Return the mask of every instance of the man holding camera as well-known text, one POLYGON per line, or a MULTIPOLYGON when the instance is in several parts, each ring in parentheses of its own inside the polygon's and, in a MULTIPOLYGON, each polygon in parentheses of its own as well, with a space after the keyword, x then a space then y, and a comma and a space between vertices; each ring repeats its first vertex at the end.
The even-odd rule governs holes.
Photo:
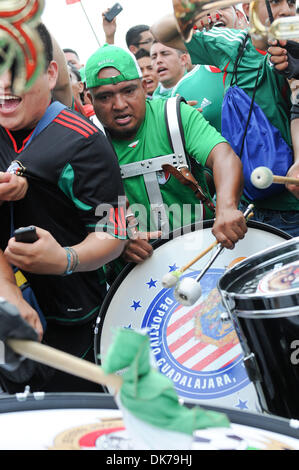
MULTIPOLYGON (((123 196, 123 188, 116 158, 106 137, 88 120, 58 103, 52 101, 51 95, 56 83, 58 70, 57 63, 53 60, 51 36, 43 25, 39 25, 38 31, 44 46, 46 58, 46 66, 29 90, 17 97, 11 89, 11 70, 0 76, 2 85, 0 111, 0 168, 9 181, 0 183, 0 199, 4 201, 0 208, 1 221, 0 245, 9 263, 21 269, 30 283, 48 324, 42 340, 47 344, 75 355, 93 361, 93 326, 106 292, 106 283, 102 266, 121 254, 124 244, 123 239, 125 235, 121 225, 122 213, 118 213, 119 196, 123 196), (13 235, 13 228, 25 227, 35 225, 38 239, 35 243, 21 243, 16 241, 13 235), (109 226, 99 227, 100 233, 96 233, 100 219, 95 213, 103 205, 111 207, 109 233, 103 233, 109 226), (15 191, 9 192, 9 187, 16 185, 15 191), (13 200, 13 207, 8 203, 13 200)), ((94 384, 48 368, 45 375, 43 366, 37 365, 33 376, 27 379, 32 390, 55 391, 95 391, 100 388, 94 384)), ((8 379, 0 375, 0 380, 3 388, 12 393, 24 390, 24 384, 12 377, 8 379)))

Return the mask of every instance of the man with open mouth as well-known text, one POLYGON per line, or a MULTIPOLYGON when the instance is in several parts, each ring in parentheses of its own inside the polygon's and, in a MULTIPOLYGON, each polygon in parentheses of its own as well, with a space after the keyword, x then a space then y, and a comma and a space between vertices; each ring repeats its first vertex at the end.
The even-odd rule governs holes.
MULTIPOLYGON (((141 212, 139 216, 139 230, 135 237, 128 240, 124 252, 124 261, 142 262, 153 253, 149 240, 161 235, 158 216, 155 226, 156 231, 152 230, 152 199, 160 194, 164 205, 169 208, 177 207, 169 217, 170 230, 182 227, 186 221, 184 208, 190 208, 190 223, 199 222, 204 218, 209 220, 215 216, 214 211, 211 207, 211 198, 201 169, 205 166, 211 167, 214 175, 217 194, 216 219, 214 225, 213 232, 218 241, 228 248, 232 248, 237 240, 244 237, 247 229, 243 214, 237 208, 239 195, 242 190, 242 171, 239 159, 219 133, 203 118, 201 114, 186 103, 179 103, 183 130, 186 142, 185 151, 198 162, 196 176, 207 198, 201 202, 189 187, 184 186, 172 175, 164 171, 164 178, 157 174, 149 181, 141 168, 150 168, 158 157, 169 156, 173 153, 169 139, 165 114, 166 99, 146 100, 146 94, 141 72, 135 57, 124 49, 114 46, 105 45, 99 49, 88 59, 85 70, 87 87, 97 116, 103 125, 106 133, 110 138, 121 167, 126 195, 131 206, 137 204, 141 212), (130 165, 135 163, 136 173, 130 173, 124 178, 124 173, 130 165)), ((161 173, 159 168, 156 173, 161 173)))
MULTIPOLYGON (((219 68, 211 65, 195 64, 188 74, 184 75, 172 90, 172 96, 180 95, 185 98, 187 102, 192 102, 192 105, 197 108, 210 123, 213 126, 221 133, 221 111, 224 93, 223 74, 219 68)), ((227 28, 242 29, 248 24, 245 16, 241 10, 233 6, 226 8, 217 10, 208 14, 197 23, 197 29, 207 31, 213 28, 227 28)))
MULTIPOLYGON (((93 326, 106 291, 105 275, 102 266, 120 255, 124 246, 125 235, 118 221, 125 218, 121 208, 117 218, 119 197, 124 195, 118 164, 111 146, 104 134, 86 118, 53 100, 52 94, 56 84, 58 73, 58 64, 53 58, 53 43, 47 30, 41 23, 37 29, 44 46, 45 56, 45 67, 28 91, 17 97, 12 91, 10 70, 1 75, 0 106, 0 171, 4 173, 6 180, 0 177, 0 216, 1 220, 0 245, 8 262, 21 270, 31 285, 47 323, 42 340, 49 345, 94 362, 93 341, 93 326), (33 243, 22 243, 15 240, 13 228, 36 226, 37 241, 33 243), (97 215, 102 204, 109 207, 110 222, 97 215), (12 185, 16 178, 19 183, 14 194, 8 191, 4 195, 5 183, 12 185), (99 222, 104 230, 95 233, 99 222)), ((57 392, 99 391, 99 387, 94 384, 37 364, 25 384, 0 368, 0 386, 9 393, 23 392, 26 385, 30 386, 32 391, 39 390, 57 392)), ((126 116, 119 119, 126 122, 126 116)))
POLYGON ((144 84, 145 82, 147 97, 151 98, 158 85, 158 78, 156 73, 153 69, 150 54, 149 52, 143 49, 140 49, 135 56, 137 60, 142 73, 144 84))
POLYGON ((151 57, 153 70, 156 72, 159 82, 158 86, 153 94, 153 99, 158 98, 166 99, 171 96, 172 89, 187 72, 188 54, 179 50, 168 47, 156 41, 155 41, 151 48, 151 57))
POLYGON ((234 6, 228 6, 230 7, 220 9, 213 11, 200 19, 196 24, 196 26, 199 30, 203 29, 208 30, 214 27, 225 27, 235 29, 242 29, 249 25, 244 14, 238 7, 234 6))

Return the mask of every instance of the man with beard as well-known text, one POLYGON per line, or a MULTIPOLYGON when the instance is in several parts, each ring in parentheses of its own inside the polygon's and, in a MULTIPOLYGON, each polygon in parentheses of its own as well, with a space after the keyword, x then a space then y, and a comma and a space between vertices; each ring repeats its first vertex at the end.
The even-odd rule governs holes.
MULTIPOLYGON (((202 204, 190 188, 183 185, 173 176, 163 171, 159 171, 151 185, 147 185, 143 174, 123 179, 127 198, 131 206, 138 202, 146 210, 138 220, 143 233, 127 242, 124 257, 126 261, 141 262, 153 253, 149 240, 159 235, 152 233, 152 206, 149 191, 154 190, 154 196, 161 195, 164 206, 169 207, 176 205, 177 211, 169 214, 169 228, 183 227, 184 206, 188 205, 192 210, 192 217, 189 223, 215 217, 210 205, 211 200, 203 174, 202 168, 207 165, 213 172, 217 194, 216 217, 213 227, 213 233, 218 241, 228 248, 232 248, 239 239, 243 238, 247 230, 245 218, 237 208, 242 190, 242 167, 239 159, 219 133, 202 117, 200 113, 185 103, 181 103, 180 108, 186 152, 198 162, 196 177, 208 198, 202 204), (156 192, 155 182, 159 186, 156 192)), ((166 100, 147 100, 140 69, 135 58, 129 53, 120 48, 106 45, 94 53, 88 60, 86 66, 86 80, 92 102, 97 116, 104 126, 105 132, 109 135, 122 169, 126 165, 140 161, 140 168, 160 156, 170 155, 172 151, 167 132, 167 127, 164 115, 166 100)))

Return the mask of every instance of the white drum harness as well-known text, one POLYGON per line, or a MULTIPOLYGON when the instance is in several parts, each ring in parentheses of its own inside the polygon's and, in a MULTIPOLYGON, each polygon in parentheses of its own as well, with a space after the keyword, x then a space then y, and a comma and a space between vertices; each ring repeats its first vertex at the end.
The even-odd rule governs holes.
POLYGON ((179 96, 167 99, 165 110, 165 116, 168 129, 169 137, 173 150, 172 154, 152 158, 120 166, 122 179, 143 175, 144 181, 155 223, 158 230, 164 231, 164 229, 168 230, 169 226, 167 212, 163 201, 157 176, 157 172, 163 171, 167 170, 183 184, 189 186, 195 193, 197 198, 204 202, 214 211, 214 205, 206 195, 188 169, 189 165, 187 159, 183 142, 180 118, 180 103, 184 100, 179 96))

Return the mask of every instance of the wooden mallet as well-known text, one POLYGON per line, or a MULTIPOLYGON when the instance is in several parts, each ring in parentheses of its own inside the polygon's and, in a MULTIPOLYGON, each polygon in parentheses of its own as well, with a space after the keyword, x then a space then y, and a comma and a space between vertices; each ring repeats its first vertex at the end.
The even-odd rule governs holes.
MULTIPOLYGON (((165 274, 162 279, 162 284, 164 288, 170 288, 176 286, 177 283, 181 275, 191 267, 198 261, 215 248, 220 243, 216 240, 206 248, 194 258, 181 268, 175 271, 165 274)), ((252 209, 253 211, 254 205, 250 204, 244 214, 247 221, 253 214, 252 209)), ((189 281, 184 281, 187 282, 189 281)))
MULTIPOLYGON (((8 302, 4 299, 0 297, 0 340, 5 344, 4 361, 11 365, 22 361, 17 355, 21 356, 79 377, 111 388, 116 392, 121 388, 122 380, 120 376, 113 374, 105 374, 102 368, 88 361, 81 359, 70 354, 40 343, 37 340, 37 335, 35 331, 21 316, 16 307, 8 302), (18 355, 13 354, 14 352, 18 355)), ((19 367, 23 367, 21 363, 19 367)))
POLYGON ((256 188, 261 189, 266 189, 274 183, 281 184, 292 184, 299 185, 299 178, 287 177, 285 176, 273 175, 272 171, 269 168, 260 166, 256 168, 251 174, 251 182, 256 188))
MULTIPOLYGON (((191 277, 186 277, 181 280, 177 285, 174 292, 174 296, 178 302, 185 306, 191 306, 201 297, 202 293, 200 282, 206 272, 207 272, 224 249, 224 247, 219 243, 217 243, 217 249, 211 258, 206 264, 199 274, 195 279, 191 277)), ((244 213, 246 221, 253 215, 252 211, 254 206, 250 204, 244 213)))

